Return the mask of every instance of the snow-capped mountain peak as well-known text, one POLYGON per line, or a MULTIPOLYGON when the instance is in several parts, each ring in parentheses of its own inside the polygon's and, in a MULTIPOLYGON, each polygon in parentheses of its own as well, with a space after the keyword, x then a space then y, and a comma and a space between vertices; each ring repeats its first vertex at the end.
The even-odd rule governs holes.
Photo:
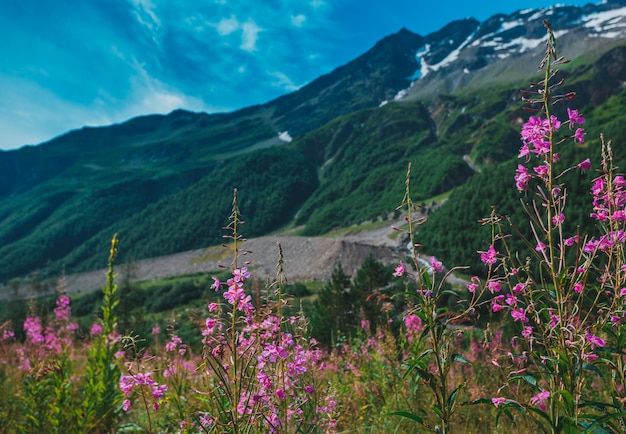
POLYGON ((483 83, 487 80, 520 78, 536 72, 538 61, 545 49, 546 31, 543 21, 548 20, 551 24, 558 42, 560 54, 572 59, 599 44, 605 44, 607 39, 626 40, 626 0, 612 0, 580 7, 556 5, 549 8, 521 10, 510 15, 498 14, 481 23, 471 18, 450 23, 440 30, 426 36, 423 45, 415 51, 416 67, 410 88, 400 91, 394 99, 431 96, 440 93, 448 93, 460 88, 470 86, 476 79, 483 83))

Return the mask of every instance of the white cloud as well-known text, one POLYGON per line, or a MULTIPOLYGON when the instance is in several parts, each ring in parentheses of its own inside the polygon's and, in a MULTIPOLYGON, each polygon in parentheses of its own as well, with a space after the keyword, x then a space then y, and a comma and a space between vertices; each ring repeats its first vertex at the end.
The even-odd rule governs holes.
POLYGON ((301 14, 294 16, 292 14, 291 18, 291 24, 297 27, 302 27, 302 26, 306 20, 306 16, 302 14, 301 14))
POLYGON ((254 21, 250 20, 242 25, 242 42, 240 46, 241 49, 251 52, 256 50, 256 44, 258 37, 259 32, 262 31, 256 24, 254 21))
POLYGON ((220 20, 216 27, 217 31, 221 36, 225 36, 230 34, 238 30, 241 26, 239 22, 233 14, 230 18, 220 20))
POLYGON ((161 21, 158 17, 155 12, 155 6, 151 0, 131 0, 133 4, 138 15, 135 15, 141 23, 147 26, 152 29, 154 26, 158 27, 161 25, 161 21), (149 18, 150 23, 144 18, 149 18))
POLYGON ((272 86, 285 90, 290 91, 298 90, 299 86, 295 85, 291 79, 285 74, 281 72, 277 71, 268 71, 268 75, 276 79, 271 82, 272 86))

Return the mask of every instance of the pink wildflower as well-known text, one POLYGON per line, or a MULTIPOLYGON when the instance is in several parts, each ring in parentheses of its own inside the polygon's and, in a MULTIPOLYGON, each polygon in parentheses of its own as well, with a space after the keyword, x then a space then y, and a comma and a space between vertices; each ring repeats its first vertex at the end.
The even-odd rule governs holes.
POLYGON ((535 250, 541 253, 543 253, 544 252, 546 248, 546 244, 540 241, 539 241, 536 246, 535 250))
POLYGON ((518 320, 523 323, 527 323, 529 321, 525 314, 525 310, 522 308, 518 308, 520 309, 512 309, 511 312, 511 316, 513 317, 514 321, 518 321, 518 320))
POLYGON ((405 271, 405 267, 402 261, 400 264, 395 267, 395 272, 394 270, 393 276, 400 277, 404 275, 405 271))
POLYGON ((542 391, 531 398, 530 403, 533 405, 538 405, 541 410, 544 411, 546 410, 546 403, 548 399, 550 396, 550 392, 548 391, 542 390, 542 391))
POLYGON ((95 323, 93 324, 92 325, 90 331, 91 336, 97 336, 101 334, 103 330, 103 326, 99 323, 95 323))
POLYGON ((486 252, 480 251, 477 252, 481 254, 481 260, 484 264, 489 265, 494 265, 497 261, 497 253, 494 248, 491 244, 486 252))
POLYGON ((565 220, 565 215, 562 213, 556 214, 558 215, 553 216, 552 220, 553 224, 555 227, 561 225, 565 220))
POLYGON ((528 187, 528 182, 532 179, 532 175, 528 173, 528 171, 526 167, 518 163, 518 168, 516 169, 516 173, 514 179, 516 182, 516 187, 520 192, 526 190, 528 187))
POLYGON ((584 130, 581 128, 577 128, 574 134, 574 140, 580 144, 583 144, 585 135, 584 130))
POLYGON ((442 262, 435 260, 437 259, 433 256, 431 256, 430 259, 430 263, 432 267, 435 271, 439 273, 443 272, 443 267, 442 262))
POLYGON ((493 293, 497 293, 501 292, 501 286, 500 282, 493 280, 489 280, 488 283, 487 287, 489 291, 493 294, 493 293))
POLYGON ((473 276, 471 279, 471 283, 467 285, 467 288, 470 293, 474 293, 478 287, 480 282, 480 280, 477 276, 473 276))
POLYGON ((537 174, 539 176, 542 178, 546 178, 548 176, 549 172, 549 167, 546 165, 541 165, 539 166, 533 168, 533 169, 537 174))
POLYGON ((597 347, 604 347, 605 345, 605 341, 601 338, 597 336, 587 333, 585 337, 587 341, 591 344, 592 349, 594 349, 597 347))
POLYGON ((579 113, 577 109, 573 109, 567 108, 568 115, 570 124, 570 128, 573 128, 572 125, 577 124, 581 125, 585 123, 586 119, 579 115, 579 113))
POLYGON ((583 172, 590 170, 592 167, 591 163, 589 158, 586 159, 577 164, 577 167, 583 172))
POLYGON ((498 397, 496 398, 492 398, 491 400, 494 406, 497 407, 498 407, 503 404, 507 401, 507 399, 502 397, 498 397))
POLYGON ((531 326, 524 326, 523 330, 522 331, 522 336, 526 338, 530 338, 532 336, 533 332, 533 327, 531 326))

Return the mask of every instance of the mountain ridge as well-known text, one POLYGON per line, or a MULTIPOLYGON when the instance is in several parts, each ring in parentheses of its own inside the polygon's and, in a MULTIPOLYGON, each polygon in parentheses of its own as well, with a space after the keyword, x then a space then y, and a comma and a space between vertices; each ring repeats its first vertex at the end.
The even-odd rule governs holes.
POLYGON ((233 188, 238 188, 248 236, 260 236, 293 222, 304 227, 302 233, 312 235, 379 217, 393 210, 402 199, 407 162, 413 163, 416 200, 426 200, 463 184, 482 166, 498 165, 514 157, 519 143, 518 129, 522 114, 518 88, 534 74, 543 49, 540 34, 542 15, 552 19, 564 54, 572 51, 575 60, 563 69, 567 85, 580 95, 579 103, 590 108, 602 105, 623 90, 626 79, 626 14, 622 14, 625 0, 581 7, 562 7, 495 15, 482 23, 470 18, 451 23, 425 37, 403 28, 377 42, 372 49, 296 91, 268 102, 228 113, 210 114, 177 110, 165 115, 146 115, 106 127, 87 127, 69 132, 39 145, 0 152, 0 256, 0 282, 45 268, 56 274, 64 267, 73 272, 98 267, 106 262, 107 241, 113 232, 121 232, 122 246, 133 259, 194 249, 219 242, 231 208, 233 188), (611 38, 599 37, 605 31, 611 38))

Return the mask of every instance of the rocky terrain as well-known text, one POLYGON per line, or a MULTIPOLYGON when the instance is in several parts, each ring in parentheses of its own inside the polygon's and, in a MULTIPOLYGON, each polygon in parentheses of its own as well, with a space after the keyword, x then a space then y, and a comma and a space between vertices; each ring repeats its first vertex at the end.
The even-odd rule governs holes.
MULTIPOLYGON (((340 262, 348 275, 354 274, 360 267, 364 259, 370 254, 383 263, 390 264, 396 263, 405 255, 404 246, 400 246, 397 237, 392 238, 393 231, 391 225, 400 226, 403 222, 390 223, 377 229, 365 230, 357 230, 338 237, 304 237, 285 235, 275 235, 249 239, 240 246, 239 267, 249 261, 248 267, 259 281, 276 276, 279 256, 278 243, 283 251, 283 268, 287 281, 329 280, 336 263, 340 262)), ((230 267, 233 259, 232 250, 221 246, 214 246, 206 249, 200 249, 139 261, 133 264, 133 280, 142 281, 158 278, 218 270, 222 266, 230 267)), ((106 268, 94 271, 69 275, 65 279, 66 291, 71 294, 96 290, 105 284, 106 268)), ((11 298, 27 298, 33 295, 30 286, 23 286, 17 289, 0 288, 0 300, 11 298)), ((123 274, 123 266, 118 264, 117 269, 118 275, 123 274)))

